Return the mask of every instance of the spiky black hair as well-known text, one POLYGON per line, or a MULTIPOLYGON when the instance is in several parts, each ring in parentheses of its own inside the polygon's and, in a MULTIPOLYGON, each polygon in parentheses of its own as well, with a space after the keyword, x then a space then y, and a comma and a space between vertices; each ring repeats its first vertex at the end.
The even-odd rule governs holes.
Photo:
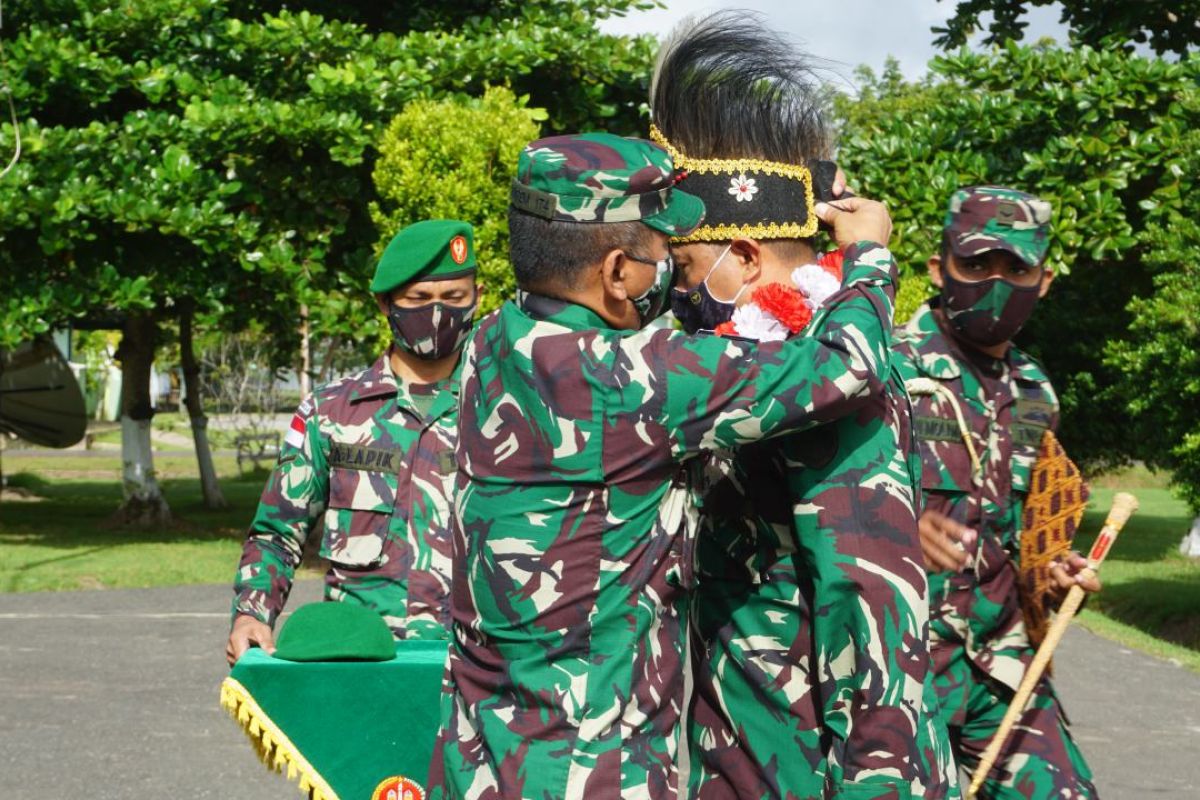
POLYGON ((692 158, 756 158, 801 164, 812 158, 830 158, 831 136, 824 118, 825 94, 811 58, 794 45, 769 28, 764 18, 752 12, 730 9, 680 23, 660 49, 649 93, 653 122, 672 144, 692 158))

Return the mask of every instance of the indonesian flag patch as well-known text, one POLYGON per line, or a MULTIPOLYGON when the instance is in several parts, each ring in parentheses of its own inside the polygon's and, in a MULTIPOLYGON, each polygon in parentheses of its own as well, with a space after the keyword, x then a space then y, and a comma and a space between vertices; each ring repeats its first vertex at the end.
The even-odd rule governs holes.
POLYGON ((305 439, 306 421, 308 416, 312 410, 312 406, 309 400, 305 400, 299 407, 297 412, 293 417, 290 423, 289 428, 285 437, 285 442, 288 446, 299 449, 303 446, 305 439))

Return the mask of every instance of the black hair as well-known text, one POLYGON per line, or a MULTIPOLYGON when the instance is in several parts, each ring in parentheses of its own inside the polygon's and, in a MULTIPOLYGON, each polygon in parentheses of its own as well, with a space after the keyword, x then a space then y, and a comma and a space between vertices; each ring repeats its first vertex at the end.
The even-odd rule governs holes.
POLYGON ((551 292, 555 289, 577 289, 580 271, 598 261, 611 250, 618 249, 646 259, 653 244, 654 230, 641 222, 591 223, 548 220, 510 207, 508 216, 509 234, 509 254, 518 286, 526 291, 551 292))
POLYGON ((762 16, 745 10, 724 10, 697 20, 687 20, 676 27, 659 52, 650 90, 652 120, 672 144, 691 158, 757 158, 795 164, 831 156, 831 135, 825 120, 827 97, 811 58, 770 28, 762 16))

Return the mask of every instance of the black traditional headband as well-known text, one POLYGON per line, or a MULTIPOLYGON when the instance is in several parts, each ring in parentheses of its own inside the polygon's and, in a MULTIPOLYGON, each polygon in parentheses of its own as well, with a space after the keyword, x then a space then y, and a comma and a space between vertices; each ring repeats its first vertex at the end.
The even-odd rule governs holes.
MULTIPOLYGON (((650 127, 650 139, 668 151, 679 176, 676 186, 702 199, 706 209, 704 223, 688 236, 673 238, 672 242, 725 241, 739 237, 766 239, 812 237, 818 230, 818 221, 814 209, 815 201, 813 175, 808 166, 754 159, 698 159, 687 156, 672 144, 654 124, 650 127)), ((816 162, 823 172, 827 164, 836 169, 831 162, 816 162)))

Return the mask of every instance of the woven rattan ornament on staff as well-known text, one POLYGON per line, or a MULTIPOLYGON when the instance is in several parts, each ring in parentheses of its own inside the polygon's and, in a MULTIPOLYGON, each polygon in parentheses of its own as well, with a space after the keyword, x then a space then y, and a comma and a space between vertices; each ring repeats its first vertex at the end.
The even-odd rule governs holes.
POLYGON ((1053 433, 1047 430, 1042 438, 1038 457, 1033 468, 1023 516, 1023 528, 1020 538, 1019 583, 1022 611, 1030 643, 1036 648, 1044 639, 1051 615, 1057 603, 1053 589, 1054 581, 1050 571, 1055 561, 1068 555, 1088 501, 1088 489, 1077 466, 1072 462, 1053 433))

